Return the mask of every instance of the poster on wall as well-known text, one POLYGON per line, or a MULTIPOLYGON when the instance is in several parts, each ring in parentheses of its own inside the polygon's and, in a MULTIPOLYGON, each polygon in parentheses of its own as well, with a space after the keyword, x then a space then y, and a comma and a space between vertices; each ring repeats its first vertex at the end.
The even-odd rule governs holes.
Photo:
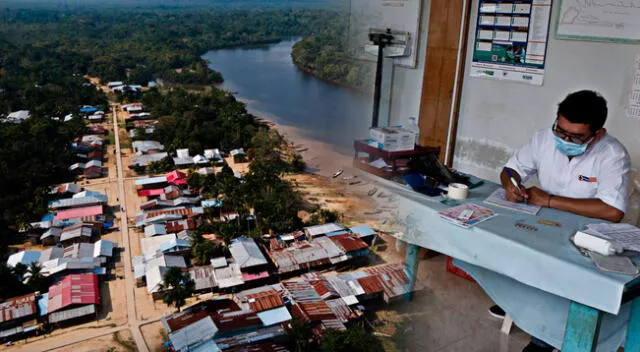
POLYGON ((490 0, 480 0, 479 4, 471 71, 471 77, 483 77, 506 81, 520 82, 535 85, 543 85, 551 11, 552 0, 520 0, 516 1, 490 0))
POLYGON ((635 59, 634 66, 634 75, 627 108, 627 116, 636 119, 640 119, 640 54, 637 54, 635 59))
POLYGON ((556 37, 560 39, 569 39, 626 42, 640 42, 640 0, 606 1, 561 0, 557 18, 556 37))

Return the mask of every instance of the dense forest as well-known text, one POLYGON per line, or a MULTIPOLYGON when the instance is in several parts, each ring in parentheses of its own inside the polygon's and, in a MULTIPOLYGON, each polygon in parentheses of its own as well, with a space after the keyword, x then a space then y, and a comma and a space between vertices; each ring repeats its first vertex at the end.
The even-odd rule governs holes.
MULTIPOLYGON (((93 11, 18 10, 5 8, 0 13, 0 118, 10 112, 22 109, 30 110, 32 117, 21 125, 0 121, 0 183, 0 253, 10 234, 24 224, 38 219, 46 209, 48 187, 69 178, 67 167, 72 163, 70 141, 80 133, 82 121, 77 119, 64 123, 49 119, 77 112, 81 105, 107 105, 107 97, 83 78, 86 74, 106 81, 115 80, 144 84, 153 79, 160 79, 168 83, 203 84, 219 82, 222 77, 209 69, 199 56, 208 50, 239 45, 277 41, 282 37, 308 35, 324 31, 333 13, 327 10, 285 9, 280 10, 224 11, 210 9, 173 11, 136 9, 93 11)), ((157 116, 164 116, 158 130, 158 138, 170 147, 184 146, 200 152, 204 147, 247 147, 258 132, 258 124, 233 97, 215 89, 202 95, 190 94, 178 89, 164 96, 153 90, 143 98, 157 116)))
POLYGON ((346 42, 347 19, 343 16, 337 16, 327 29, 321 32, 305 37, 294 45, 292 52, 292 59, 297 67, 321 79, 355 89, 367 93, 372 91, 375 71, 375 64, 371 61, 358 60, 349 54, 349 48, 346 42))
POLYGON ((55 90, 75 91, 75 87, 67 86, 73 77, 88 75, 98 77, 104 81, 124 81, 129 83, 146 85, 151 80, 160 79, 167 84, 208 84, 219 83, 222 79, 220 74, 209 69, 200 56, 208 50, 241 45, 275 42, 286 36, 303 36, 324 31, 328 22, 336 14, 327 10, 243 10, 217 11, 213 9, 172 11, 157 10, 64 12, 40 10, 17 10, 5 9, 1 12, 0 31, 0 89, 3 93, 0 99, 0 113, 34 106, 27 100, 14 98, 28 95, 27 88, 49 87, 55 90))

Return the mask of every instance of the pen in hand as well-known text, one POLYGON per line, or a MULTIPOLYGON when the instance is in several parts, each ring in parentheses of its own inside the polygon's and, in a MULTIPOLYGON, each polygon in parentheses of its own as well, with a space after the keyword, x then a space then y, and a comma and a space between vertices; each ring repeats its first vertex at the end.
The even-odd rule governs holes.
POLYGON ((528 199, 528 195, 522 190, 522 186, 517 182, 509 168, 506 168, 504 169, 506 174, 509 178, 511 182, 519 191, 519 192, 524 199, 525 204, 527 203, 528 199))

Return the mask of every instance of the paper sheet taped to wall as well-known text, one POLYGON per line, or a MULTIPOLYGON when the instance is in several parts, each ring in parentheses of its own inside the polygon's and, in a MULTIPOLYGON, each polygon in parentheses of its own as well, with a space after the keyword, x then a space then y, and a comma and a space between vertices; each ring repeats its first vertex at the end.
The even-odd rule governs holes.
POLYGON ((635 59, 634 66, 634 73, 631 90, 629 97, 629 100, 627 108, 627 116, 636 119, 640 119, 640 54, 637 54, 635 59))

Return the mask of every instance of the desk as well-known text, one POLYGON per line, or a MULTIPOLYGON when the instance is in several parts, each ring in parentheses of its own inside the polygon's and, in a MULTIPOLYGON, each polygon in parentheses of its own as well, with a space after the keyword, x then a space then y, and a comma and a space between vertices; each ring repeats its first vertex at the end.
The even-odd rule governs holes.
POLYGON ((387 178, 408 172, 408 169, 400 172, 399 167, 405 166, 409 159, 413 157, 422 156, 435 152, 437 155, 441 149, 438 147, 424 147, 416 145, 413 150, 401 151, 390 151, 380 150, 367 144, 367 140, 354 140, 354 151, 355 151, 353 163, 354 167, 360 168, 362 170, 380 177, 387 178), (369 165, 369 163, 381 157, 385 162, 391 166, 391 170, 379 169, 369 165), (360 154, 366 154, 366 156, 360 156, 360 154))
POLYGON ((437 212, 446 208, 438 197, 432 198, 415 192, 402 185, 376 177, 377 183, 394 194, 395 217, 408 228, 401 239, 409 244, 407 252, 407 272, 412 275, 417 265, 417 247, 423 247, 434 250, 501 276, 520 284, 570 301, 563 342, 559 344, 564 352, 573 351, 591 351, 595 349, 603 314, 617 316, 621 311, 622 303, 632 300, 625 351, 640 351, 640 299, 636 299, 640 289, 640 280, 629 276, 603 272, 597 269, 591 260, 581 255, 568 239, 576 230, 595 220, 551 209, 542 209, 537 217, 486 205, 481 202, 499 185, 487 182, 483 186, 471 191, 468 201, 491 208, 500 215, 469 229, 460 228, 439 219, 437 212), (522 222, 538 227, 538 232, 526 232, 513 226, 515 222, 522 222), (563 223, 560 228, 535 223, 536 218, 552 219, 563 223))

